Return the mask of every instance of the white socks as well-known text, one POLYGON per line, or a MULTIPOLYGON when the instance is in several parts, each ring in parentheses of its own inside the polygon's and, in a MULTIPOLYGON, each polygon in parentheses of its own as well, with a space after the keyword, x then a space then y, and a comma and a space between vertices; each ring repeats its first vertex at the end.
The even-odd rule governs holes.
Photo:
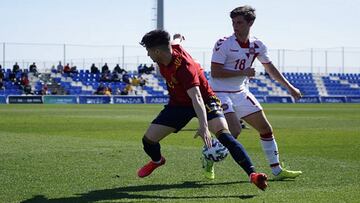
POLYGON ((261 136, 261 142, 263 150, 268 160, 273 174, 275 175, 279 174, 282 170, 279 160, 279 154, 277 144, 273 136, 265 138, 266 137, 261 136))

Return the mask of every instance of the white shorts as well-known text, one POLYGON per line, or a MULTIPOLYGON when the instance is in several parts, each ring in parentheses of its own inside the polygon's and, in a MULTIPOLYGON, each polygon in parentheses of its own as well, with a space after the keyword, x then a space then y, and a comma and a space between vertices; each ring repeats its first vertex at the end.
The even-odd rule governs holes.
POLYGON ((235 112, 238 118, 242 118, 253 113, 260 111, 263 109, 262 107, 253 94, 246 89, 242 91, 235 93, 223 93, 217 92, 216 94, 221 101, 224 114, 232 112, 235 112))

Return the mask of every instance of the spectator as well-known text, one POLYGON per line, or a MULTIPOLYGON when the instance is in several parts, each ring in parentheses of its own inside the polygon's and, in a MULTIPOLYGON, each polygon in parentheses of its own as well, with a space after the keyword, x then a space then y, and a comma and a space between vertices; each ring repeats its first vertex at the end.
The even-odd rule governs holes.
POLYGON ((140 85, 140 81, 137 76, 133 76, 133 77, 131 81, 132 86, 136 86, 135 87, 140 85))
POLYGON ((67 63, 64 67, 63 71, 64 73, 69 74, 71 73, 71 69, 69 63, 67 63))
POLYGON ((70 73, 74 74, 78 74, 77 66, 72 66, 70 70, 70 73))
POLYGON ((155 72, 155 68, 153 64, 151 64, 150 67, 147 68, 147 70, 145 70, 146 75, 147 74, 151 74, 154 70, 155 72))
POLYGON ((20 81, 20 85, 22 86, 22 89, 25 89, 25 85, 26 86, 30 84, 30 82, 27 76, 25 74, 23 75, 22 76, 22 77, 20 81))
POLYGON ((51 69, 51 73, 57 73, 57 71, 54 64, 53 66, 52 64, 51 69))
POLYGON ((17 62, 15 62, 14 66, 13 64, 13 68, 12 72, 16 73, 15 74, 20 71, 20 68, 17 62))
POLYGON ((9 75, 9 81, 14 82, 16 82, 16 74, 14 72, 10 72, 9 75))
POLYGON ((142 73, 146 73, 148 69, 148 67, 145 63, 142 68, 142 73))
POLYGON ((123 73, 122 80, 123 82, 127 84, 130 84, 130 75, 126 73, 124 75, 123 73))
POLYGON ((111 88, 107 87, 105 87, 104 91, 104 95, 109 96, 111 96, 112 90, 111 92, 111 88))
MULTIPOLYGON (((1 79, 5 79, 5 76, 3 71, 0 66, 0 77, 1 79)), ((0 65, 1 66, 1 65, 0 65)))
POLYGON ((111 80, 114 82, 120 82, 121 80, 120 74, 114 69, 112 73, 111 80))
POLYGON ((115 68, 114 66, 114 71, 118 73, 122 74, 125 70, 120 67, 119 64, 116 64, 115 68))
POLYGON ((20 81, 20 85, 23 90, 24 94, 32 94, 31 89, 30 82, 26 74, 23 74, 20 81))
POLYGON ((3 78, 0 77, 0 90, 3 90, 4 88, 3 78))
POLYGON ((109 70, 106 71, 101 74, 101 76, 100 81, 107 82, 111 82, 111 75, 109 70))
POLYGON ((146 84, 146 80, 141 76, 139 79, 140 81, 139 85, 143 88, 143 86, 147 85, 146 84))
POLYGON ((43 95, 48 95, 49 93, 48 87, 46 83, 45 83, 42 88, 41 93, 43 95))
POLYGON ((127 95, 132 91, 133 91, 132 87, 129 83, 128 86, 127 84, 121 92, 121 95, 127 95))
POLYGON ((140 74, 144 73, 144 68, 142 64, 141 64, 137 67, 138 71, 138 74, 140 74))
POLYGON ((102 65, 102 68, 101 73, 104 73, 109 71, 109 68, 106 62, 103 67, 102 65))
POLYGON ((105 86, 102 84, 100 84, 94 94, 101 95, 103 95, 104 94, 105 86))
POLYGON ((32 63, 29 67, 29 72, 34 73, 34 75, 38 76, 37 75, 38 73, 36 64, 35 63, 34 61, 33 64, 32 63))
POLYGON ((98 74, 99 73, 99 69, 96 67, 94 63, 93 63, 91 67, 91 70, 90 70, 92 74, 98 74))
POLYGON ((33 94, 32 91, 32 89, 30 85, 26 85, 24 88, 24 93, 27 94, 33 94))
POLYGON ((57 73, 63 73, 64 68, 62 64, 61 65, 61 61, 59 61, 59 64, 57 66, 57 73))

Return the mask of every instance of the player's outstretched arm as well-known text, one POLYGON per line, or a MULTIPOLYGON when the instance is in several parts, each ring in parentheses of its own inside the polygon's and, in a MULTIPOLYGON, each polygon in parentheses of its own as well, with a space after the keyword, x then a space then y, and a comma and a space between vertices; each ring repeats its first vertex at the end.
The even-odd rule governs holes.
POLYGON ((278 70, 272 63, 265 63, 267 64, 263 64, 267 73, 275 80, 279 82, 282 86, 286 88, 291 95, 292 96, 297 100, 301 98, 302 96, 302 95, 299 89, 293 86, 278 70))

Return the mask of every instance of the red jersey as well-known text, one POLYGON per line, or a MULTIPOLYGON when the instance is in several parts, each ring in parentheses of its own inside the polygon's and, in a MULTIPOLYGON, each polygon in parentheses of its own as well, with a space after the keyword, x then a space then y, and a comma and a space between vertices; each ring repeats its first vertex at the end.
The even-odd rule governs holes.
POLYGON ((170 98, 169 101, 169 105, 174 106, 192 106, 192 102, 191 98, 187 95, 187 90, 195 86, 199 86, 200 91, 203 98, 204 102, 208 101, 210 97, 215 95, 213 91, 209 85, 207 80, 204 74, 204 70, 193 59, 180 45, 171 45, 173 50, 172 55, 172 60, 169 65, 158 64, 160 69, 160 72, 165 79, 166 80, 170 98))

